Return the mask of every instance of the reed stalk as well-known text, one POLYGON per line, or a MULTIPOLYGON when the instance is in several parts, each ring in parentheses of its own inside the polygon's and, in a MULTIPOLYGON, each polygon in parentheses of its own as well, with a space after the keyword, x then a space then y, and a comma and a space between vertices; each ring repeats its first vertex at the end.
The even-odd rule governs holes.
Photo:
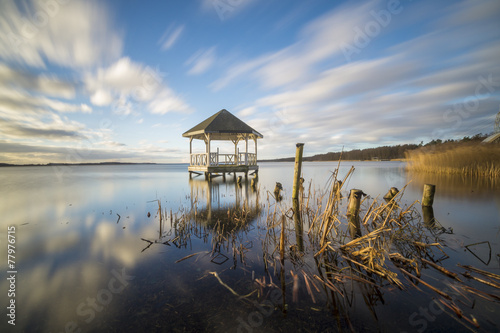
POLYGON ((407 169, 413 172, 429 172, 429 173, 470 176, 496 178, 500 178, 500 144, 467 144, 453 145, 447 144, 439 147, 427 147, 407 152, 406 157, 408 162, 407 169))

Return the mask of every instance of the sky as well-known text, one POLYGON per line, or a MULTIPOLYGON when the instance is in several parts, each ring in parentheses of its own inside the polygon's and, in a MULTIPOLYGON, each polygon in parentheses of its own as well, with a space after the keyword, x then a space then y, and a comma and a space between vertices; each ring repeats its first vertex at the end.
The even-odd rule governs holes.
MULTIPOLYGON (((189 161, 189 140, 181 134, 221 109, 226 109, 264 135, 258 144, 259 159, 294 156, 296 142, 305 142, 304 155, 398 144, 427 142, 433 139, 455 139, 493 131, 495 119, 500 109, 500 0, 437 1, 433 0, 332 1, 275 0, 103 1, 56 0, 25 1, 1 0, 0 8, 0 163, 26 164, 30 163, 137 162, 176 163, 189 161)), ((202 152, 204 144, 200 142, 194 145, 196 151, 202 152)))

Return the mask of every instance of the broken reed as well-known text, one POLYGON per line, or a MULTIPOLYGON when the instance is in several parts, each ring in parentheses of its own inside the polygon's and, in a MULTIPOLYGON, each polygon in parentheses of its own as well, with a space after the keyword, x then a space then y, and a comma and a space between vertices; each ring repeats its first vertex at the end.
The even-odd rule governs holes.
POLYGON ((479 176, 495 178, 500 178, 500 144, 444 144, 440 146, 423 147, 419 149, 406 152, 407 164, 408 171, 423 172, 428 172, 440 174, 455 174, 467 176, 479 176))
MULTIPOLYGON (((189 255, 176 261, 178 263, 200 254, 209 254, 211 263, 221 265, 230 259, 226 254, 232 256, 235 269, 238 259, 242 265, 245 261, 245 255, 253 245, 251 240, 246 235, 249 230, 249 222, 254 220, 261 215, 262 205, 259 200, 259 189, 254 185, 252 190, 256 193, 255 203, 251 203, 247 200, 237 200, 234 206, 229 204, 213 207, 210 200, 204 204, 199 200, 198 195, 191 196, 191 208, 180 207, 178 213, 168 212, 167 209, 162 210, 160 199, 151 201, 158 203, 158 209, 159 235, 158 239, 141 239, 149 244, 142 251, 149 249, 154 244, 163 244, 169 246, 173 245, 178 248, 191 248, 193 236, 211 245, 211 251, 203 251, 189 255), (164 227, 170 219, 170 226, 164 227)), ((255 173, 254 179, 258 178, 255 173)))
MULTIPOLYGON (((346 191, 343 187, 355 168, 350 169, 341 182, 338 178, 338 167, 332 174, 329 190, 325 193, 310 188, 291 209, 284 203, 269 198, 265 223, 266 236, 262 243, 264 267, 272 285, 273 276, 281 280, 283 299, 285 304, 285 289, 284 262, 289 261, 293 267, 289 272, 293 278, 292 292, 294 302, 302 285, 313 303, 317 302, 317 294, 321 288, 325 293, 326 302, 336 309, 338 329, 350 323, 349 315, 354 282, 360 292, 367 307, 376 317, 375 306, 384 302, 382 289, 389 283, 400 289, 413 287, 422 292, 425 288, 433 292, 433 297, 442 311, 456 320, 467 329, 472 331, 479 326, 479 322, 472 314, 468 315, 461 310, 461 303, 470 302, 470 297, 480 297, 492 302, 500 300, 499 296, 472 287, 456 273, 442 265, 447 256, 441 244, 441 231, 437 221, 435 226, 423 223, 417 200, 409 206, 404 206, 401 201, 406 186, 391 197, 383 200, 365 198, 361 201, 360 224, 363 237, 351 237, 348 231, 349 217, 341 191, 346 191), (461 296, 453 298, 431 279, 420 275, 424 268, 435 270, 452 280, 453 284, 445 280, 444 284, 461 296), (301 222, 301 229, 297 228, 297 221, 301 222), (274 267, 274 275, 269 272, 274 267)), ((500 289, 500 284, 463 272, 465 278, 483 283, 489 287, 500 289)), ((475 273, 491 278, 491 274, 471 267, 461 266, 475 273)), ((284 303, 281 308, 285 314, 287 307, 284 303)))

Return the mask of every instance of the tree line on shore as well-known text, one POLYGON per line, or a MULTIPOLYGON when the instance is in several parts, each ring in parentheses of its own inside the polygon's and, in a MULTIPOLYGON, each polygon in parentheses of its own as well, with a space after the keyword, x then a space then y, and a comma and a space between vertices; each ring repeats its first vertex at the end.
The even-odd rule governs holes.
MULTIPOLYGON (((323 154, 319 154, 303 158, 304 161, 333 161, 341 159, 346 160, 385 160, 404 159, 406 152, 424 147, 448 145, 453 144, 458 144, 480 142, 489 136, 488 135, 480 133, 471 137, 467 136, 456 140, 450 139, 446 140, 436 139, 424 144, 423 141, 419 144, 408 144, 389 146, 383 146, 374 148, 358 149, 341 152, 330 152, 323 154)), ((270 160, 267 161, 279 161, 283 162, 294 161, 295 157, 293 157, 270 160)))

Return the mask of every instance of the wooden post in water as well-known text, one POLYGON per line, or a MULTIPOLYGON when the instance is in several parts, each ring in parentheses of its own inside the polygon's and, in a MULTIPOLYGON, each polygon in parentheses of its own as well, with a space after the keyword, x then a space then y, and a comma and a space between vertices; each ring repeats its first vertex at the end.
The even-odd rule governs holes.
POLYGON ((436 223, 434 216, 433 206, 422 206, 423 218, 424 224, 427 228, 432 229, 435 227, 436 223))
POLYGON ((274 195, 277 202, 281 201, 282 197, 280 193, 282 189, 282 184, 278 182, 277 181, 275 187, 274 191, 274 195))
POLYGON ((349 199, 347 214, 349 225, 349 231, 352 238, 357 238, 361 236, 361 231, 360 226, 359 215, 360 203, 362 195, 364 194, 362 190, 356 189, 351 189, 349 199))
POLYGON ((303 148, 304 144, 302 143, 297 143, 296 146, 295 166, 294 169, 294 179, 293 186, 292 199, 298 199, 299 194, 300 190, 300 184, 301 168, 302 162, 303 148))
POLYGON ((162 215, 161 202, 162 201, 158 200, 157 199, 158 203, 159 208, 158 208, 160 224, 159 237, 159 239, 161 239, 163 231, 162 230, 162 223, 163 225, 162 215))
POLYGON ((299 200, 297 199, 293 199, 294 221, 295 227, 296 239, 298 250, 302 252, 304 251, 303 230, 303 226, 301 216, 299 200))
POLYGON ((391 188, 383 198, 387 201, 389 201, 399 193, 399 190, 395 187, 391 187, 391 188))
POLYGON ((422 202, 422 206, 425 206, 432 207, 434 198, 435 190, 435 188, 436 186, 432 184, 424 184, 423 195, 422 202))
POLYGON ((251 180, 251 185, 252 189, 256 190, 255 189, 257 184, 258 178, 256 173, 255 173, 253 178, 251 180))

